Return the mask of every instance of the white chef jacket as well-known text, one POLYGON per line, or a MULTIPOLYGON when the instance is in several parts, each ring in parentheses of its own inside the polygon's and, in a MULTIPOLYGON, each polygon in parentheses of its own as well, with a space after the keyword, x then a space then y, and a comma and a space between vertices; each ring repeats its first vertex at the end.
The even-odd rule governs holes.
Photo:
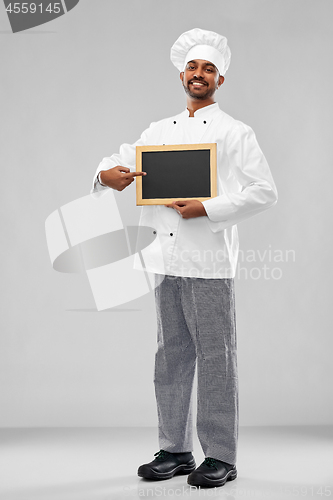
POLYGON ((217 197, 202 202, 208 215, 184 220, 175 210, 162 205, 142 207, 140 225, 153 228, 157 232, 156 243, 149 246, 149 250, 143 253, 146 269, 150 272, 177 276, 216 279, 235 277, 239 245, 237 227, 237 223, 274 205, 277 200, 277 191, 267 162, 258 144, 253 130, 242 122, 234 119, 219 108, 218 103, 198 109, 191 118, 187 109, 176 116, 152 123, 142 134, 139 140, 133 144, 122 144, 119 153, 103 159, 96 171, 92 192, 110 188, 101 186, 97 177, 100 171, 109 169, 119 165, 135 170, 136 160, 136 145, 161 145, 203 143, 217 143, 217 197))

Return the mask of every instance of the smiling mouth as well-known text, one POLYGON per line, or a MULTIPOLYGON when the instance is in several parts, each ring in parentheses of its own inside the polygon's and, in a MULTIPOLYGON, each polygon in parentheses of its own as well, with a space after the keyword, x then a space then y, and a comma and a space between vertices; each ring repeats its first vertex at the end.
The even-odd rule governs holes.
POLYGON ((188 84, 190 84, 195 87, 200 88, 208 85, 204 82, 192 81, 188 84))

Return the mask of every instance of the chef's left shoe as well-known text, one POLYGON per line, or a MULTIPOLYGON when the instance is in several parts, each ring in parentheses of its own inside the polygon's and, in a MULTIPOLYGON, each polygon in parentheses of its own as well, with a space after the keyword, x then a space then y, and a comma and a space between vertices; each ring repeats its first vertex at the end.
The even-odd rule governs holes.
POLYGON ((207 457, 201 465, 194 471, 189 475, 187 480, 188 484, 198 487, 219 487, 224 485, 227 481, 231 481, 237 478, 237 471, 235 465, 228 464, 219 460, 213 458, 207 457))

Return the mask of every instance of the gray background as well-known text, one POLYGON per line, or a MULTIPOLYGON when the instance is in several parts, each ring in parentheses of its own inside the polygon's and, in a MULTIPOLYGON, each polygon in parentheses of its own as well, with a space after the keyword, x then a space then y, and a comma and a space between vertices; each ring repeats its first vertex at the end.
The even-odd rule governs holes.
MULTIPOLYGON (((0 5, 1 89, 1 167, 2 237, 0 371, 0 425, 4 427, 25 426, 145 426, 157 424, 152 378, 155 347, 155 316, 153 294, 106 312, 92 312, 93 299, 85 277, 56 273, 50 266, 43 225, 48 215, 59 207, 88 193, 98 161, 118 150, 120 143, 135 141, 149 123, 184 110, 185 100, 177 71, 169 60, 170 46, 181 33, 197 26, 227 35, 233 56, 225 83, 216 96, 222 109, 253 127, 269 163, 279 191, 278 206, 239 225, 241 247, 246 257, 248 251, 256 252, 256 262, 240 261, 242 271, 236 281, 240 388, 240 421, 242 425, 332 424, 333 407, 329 384, 332 379, 331 270, 332 96, 332 0, 210 0, 204 4, 196 0, 122 0, 82 0, 70 13, 36 29, 12 35, 4 8, 0 5), (275 262, 268 253, 279 252, 285 262, 275 262)), ((140 211, 135 206, 135 191, 133 186, 116 195, 125 224, 135 224, 140 211)))

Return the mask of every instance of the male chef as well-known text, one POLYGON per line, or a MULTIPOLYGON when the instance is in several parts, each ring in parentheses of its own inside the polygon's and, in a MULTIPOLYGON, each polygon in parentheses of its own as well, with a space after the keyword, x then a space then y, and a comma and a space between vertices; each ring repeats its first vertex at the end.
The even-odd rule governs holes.
POLYGON ((215 101, 215 94, 224 82, 224 77, 229 66, 231 53, 225 37, 213 32, 196 28, 182 34, 171 48, 171 60, 180 73, 180 79, 186 95, 186 109, 178 115, 151 124, 136 143, 122 145, 119 153, 103 159, 98 168, 94 180, 94 190, 113 189, 121 191, 133 182, 135 177, 144 173, 135 172, 136 146, 143 145, 217 143, 217 174, 218 196, 202 202, 195 200, 179 200, 168 205, 143 206, 140 224, 154 228, 162 250, 163 260, 153 249, 145 257, 146 270, 165 277, 155 291, 157 319, 157 346, 154 381, 158 415, 159 443, 160 451, 155 454, 155 459, 139 467, 138 476, 149 479, 166 480, 177 474, 186 474, 190 485, 201 487, 218 487, 237 477, 236 462, 238 431, 238 379, 237 372, 234 282, 238 252, 237 223, 274 205, 277 200, 277 191, 265 158, 250 127, 223 112, 215 101), (192 388, 196 367, 198 374, 197 410, 197 433, 206 459, 197 469, 192 452, 192 388))

